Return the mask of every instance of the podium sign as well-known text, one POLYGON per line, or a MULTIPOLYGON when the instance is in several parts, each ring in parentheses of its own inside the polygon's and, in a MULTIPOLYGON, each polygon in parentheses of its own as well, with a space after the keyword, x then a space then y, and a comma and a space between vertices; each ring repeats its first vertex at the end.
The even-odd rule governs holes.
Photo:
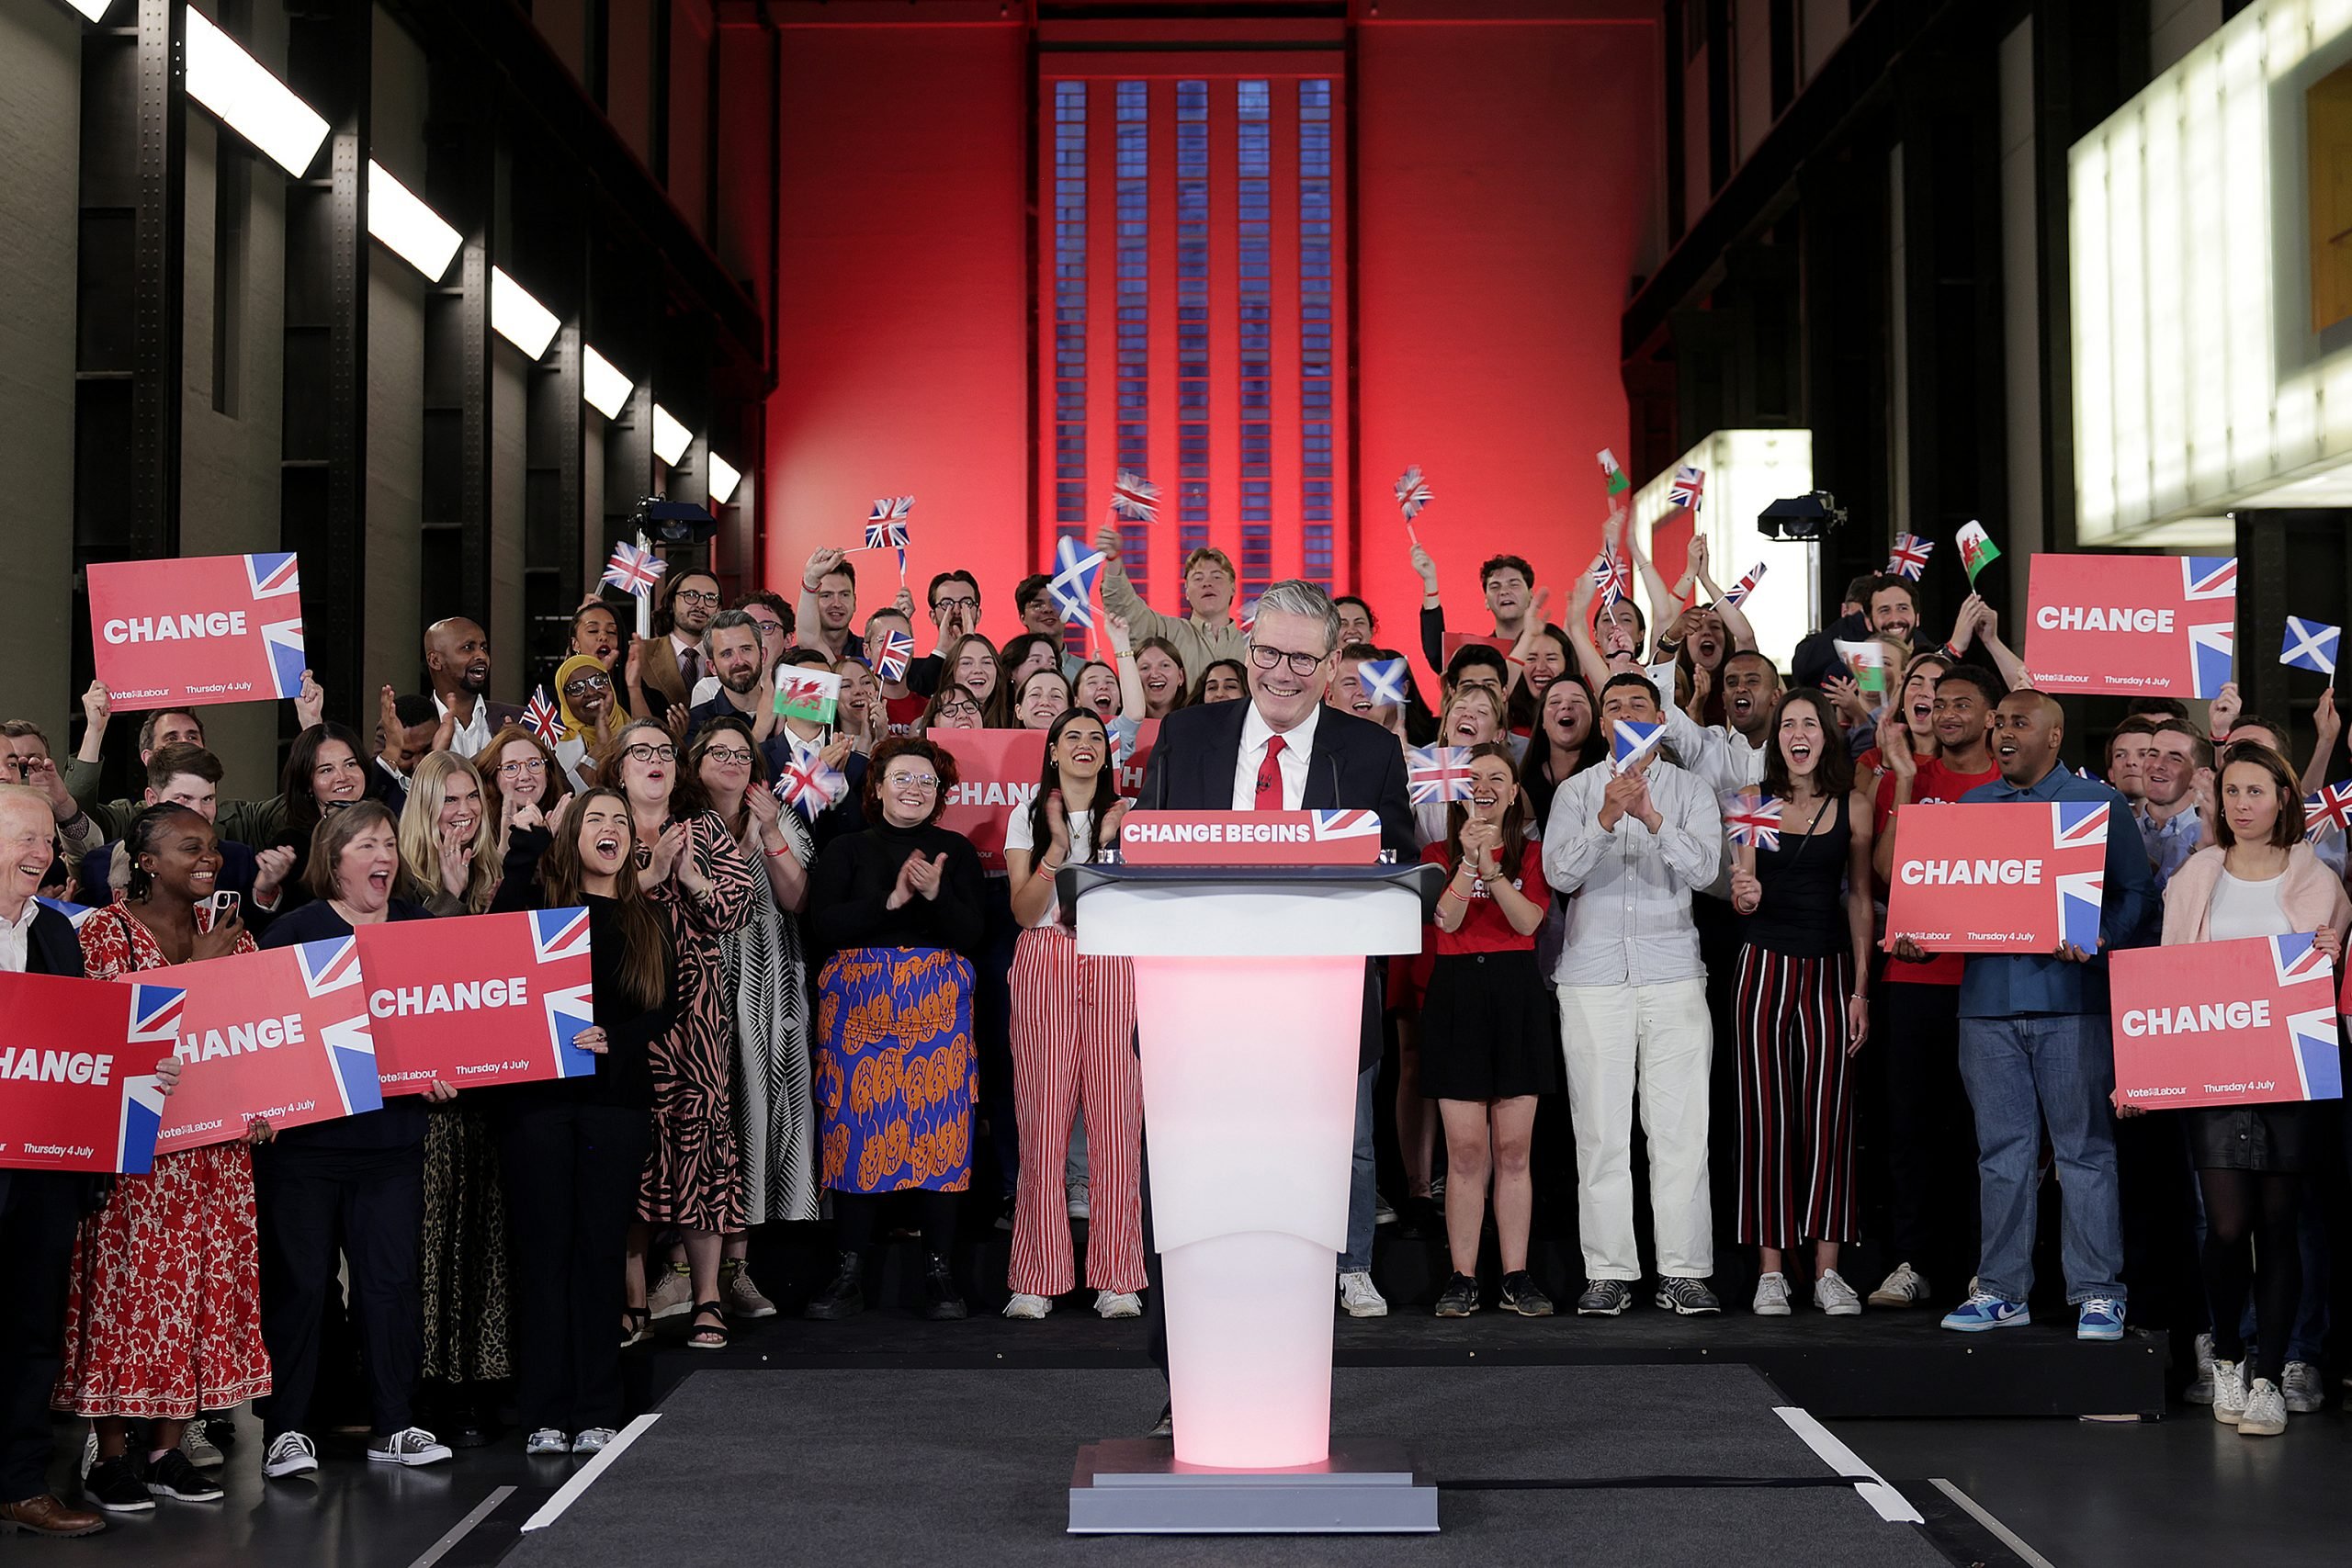
POLYGON ((1127 864, 1158 866, 1278 865, 1370 865, 1377 863, 1381 849, 1381 822, 1375 811, 1359 809, 1283 812, 1216 812, 1133 811, 1125 818, 1119 848, 1122 859, 1127 864))

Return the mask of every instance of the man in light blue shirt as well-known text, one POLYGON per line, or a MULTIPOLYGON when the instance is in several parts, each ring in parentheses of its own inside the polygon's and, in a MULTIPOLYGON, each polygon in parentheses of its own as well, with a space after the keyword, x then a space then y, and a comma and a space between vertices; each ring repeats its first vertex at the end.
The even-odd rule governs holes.
POLYGON ((2143 798, 2133 816, 2150 859, 2157 895, 2160 898, 2171 877, 2207 839, 2212 784, 2211 748, 2191 724, 2180 718, 2160 718, 2142 762, 2143 798))

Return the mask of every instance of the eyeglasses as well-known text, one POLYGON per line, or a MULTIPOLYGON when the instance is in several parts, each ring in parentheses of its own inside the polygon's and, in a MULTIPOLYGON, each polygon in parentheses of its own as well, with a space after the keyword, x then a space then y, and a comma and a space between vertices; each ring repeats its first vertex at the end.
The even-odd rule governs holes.
POLYGON ((523 761, 503 762, 498 765, 496 772, 501 775, 537 774, 545 772, 545 760, 536 756, 523 761))
POLYGON ((674 748, 669 744, 656 745, 639 743, 624 748, 624 756, 642 763, 673 761, 676 754, 674 748))
POLYGON ((1301 677, 1312 676, 1320 667, 1329 655, 1283 650, 1265 645, 1253 643, 1248 646, 1252 661, 1259 670, 1272 671, 1286 660, 1293 673, 1301 677))
POLYGON ((925 791, 935 789, 940 782, 935 774, 894 774, 885 780, 885 785, 889 788, 925 791))
POLYGON ((563 695, 574 697, 583 695, 597 689, 610 687, 610 679, 606 674, 598 673, 577 676, 564 683, 562 690, 563 695))
POLYGON ((967 611, 976 611, 979 601, 976 596, 943 595, 933 601, 933 608, 934 612, 956 609, 967 611))
POLYGON ((780 633, 783 629, 781 621, 775 619, 752 616, 752 619, 763 637, 780 633))
POLYGON ((712 592, 687 590, 677 592, 673 597, 673 601, 716 607, 722 602, 720 593, 712 592))
POLYGON ((704 760, 722 765, 738 766, 749 766, 752 760, 752 753, 745 750, 728 748, 711 747, 704 752, 704 760))

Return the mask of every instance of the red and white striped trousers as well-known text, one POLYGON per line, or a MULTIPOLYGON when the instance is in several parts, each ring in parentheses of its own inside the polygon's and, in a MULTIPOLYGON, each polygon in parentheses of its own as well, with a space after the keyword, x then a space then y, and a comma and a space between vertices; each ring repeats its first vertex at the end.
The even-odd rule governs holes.
POLYGON ((1739 954, 1733 1018, 1740 1111, 1738 1238, 1742 1243, 1789 1250, 1804 1239, 1844 1243, 1858 1240, 1846 999, 1851 989, 1851 957, 1798 958, 1744 944, 1739 954))
POLYGON ((1011 1039, 1020 1160, 1009 1285, 1013 1292, 1053 1297, 1075 1288, 1064 1166, 1075 1112, 1082 1102, 1087 1128, 1091 1207, 1086 1280, 1094 1289, 1135 1292, 1146 1285, 1140 1199, 1141 1079, 1135 1046, 1136 1006, 1132 964, 1125 957, 1080 956, 1071 932, 1057 924, 1022 931, 1011 972, 1011 1039))

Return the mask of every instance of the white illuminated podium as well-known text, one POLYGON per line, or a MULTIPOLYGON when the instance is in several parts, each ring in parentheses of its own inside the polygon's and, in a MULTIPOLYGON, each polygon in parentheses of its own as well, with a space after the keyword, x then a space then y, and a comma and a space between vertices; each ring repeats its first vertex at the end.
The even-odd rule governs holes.
MULTIPOLYGON (((1444 879, 1436 866, 1376 864, 1143 864, 1132 840, 1125 863, 1067 866, 1059 896, 1075 908, 1080 952, 1134 959, 1152 1222, 1161 1260, 1174 1443, 1115 1438, 1081 1449, 1070 1495, 1069 1530, 1078 1533, 1401 1532, 1436 1530, 1436 1491, 1392 1441, 1331 1445, 1330 1408, 1336 1263, 1346 1244, 1366 957, 1419 951, 1423 922, 1444 879)), ((1253 813, 1150 814, 1153 822, 1252 821, 1253 813)), ((1306 823, 1317 813, 1268 814, 1306 823)))

